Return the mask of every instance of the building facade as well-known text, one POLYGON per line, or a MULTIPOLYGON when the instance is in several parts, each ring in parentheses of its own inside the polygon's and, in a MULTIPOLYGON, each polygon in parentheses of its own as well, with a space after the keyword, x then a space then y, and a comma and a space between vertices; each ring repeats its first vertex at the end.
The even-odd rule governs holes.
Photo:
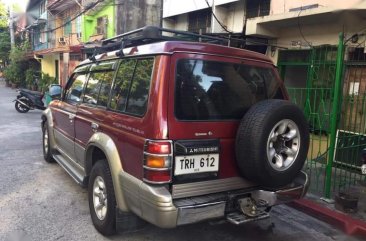
POLYGON ((116 0, 116 16, 118 16, 118 20, 116 23, 116 33, 121 34, 139 28, 149 25, 157 26, 161 26, 163 4, 163 0, 116 0))
POLYGON ((226 29, 234 33, 242 33, 245 22, 245 13, 246 1, 240 0, 216 0, 200 1, 190 0, 184 1, 164 0, 163 13, 163 27, 179 30, 188 31, 199 33, 226 33, 226 29), (217 16, 217 19, 213 16, 217 16))
POLYGON ((164 0, 163 11, 163 19, 162 21, 163 27, 179 30, 205 34, 216 35, 226 37, 230 37, 241 40, 239 41, 231 41, 231 46, 253 50, 262 53, 266 52, 267 39, 260 36, 245 36, 246 26, 246 22, 249 17, 256 17, 270 14, 269 13, 270 0, 261 0, 257 1, 251 0, 204 0, 200 1, 192 0, 182 1, 164 0))
MULTIPOLYGON (((289 49, 308 49, 312 46, 329 45, 338 45, 338 34, 345 31, 346 37, 352 35, 363 29, 366 10, 366 5, 365 1, 359 0, 338 1, 326 0, 271 0, 269 7, 269 11, 266 16, 256 17, 247 19, 246 36, 254 36, 266 38, 274 45, 289 49)), ((269 50, 268 55, 276 64, 279 58, 278 54, 281 49, 269 50)))
POLYGON ((28 34, 32 49, 31 53, 41 64, 41 72, 47 74, 54 78, 60 83, 64 85, 74 69, 80 61, 93 54, 95 46, 100 45, 102 40, 106 39, 125 32, 148 25, 161 25, 162 0, 141 0, 137 1, 125 0, 30 0, 26 10, 29 17, 25 30, 28 34))

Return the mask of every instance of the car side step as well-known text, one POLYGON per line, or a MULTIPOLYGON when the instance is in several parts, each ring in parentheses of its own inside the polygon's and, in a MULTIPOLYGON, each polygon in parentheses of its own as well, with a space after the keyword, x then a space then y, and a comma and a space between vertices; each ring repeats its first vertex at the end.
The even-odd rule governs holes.
POLYGON ((53 155, 53 157, 60 166, 64 168, 67 173, 80 185, 84 187, 86 186, 85 176, 76 168, 66 161, 64 157, 62 155, 58 154, 59 155, 53 155))
POLYGON ((263 212, 256 216, 252 217, 246 215, 240 212, 234 212, 226 215, 226 217, 227 221, 233 224, 238 225, 254 221, 256 221, 264 219, 269 218, 269 213, 265 212, 263 212))

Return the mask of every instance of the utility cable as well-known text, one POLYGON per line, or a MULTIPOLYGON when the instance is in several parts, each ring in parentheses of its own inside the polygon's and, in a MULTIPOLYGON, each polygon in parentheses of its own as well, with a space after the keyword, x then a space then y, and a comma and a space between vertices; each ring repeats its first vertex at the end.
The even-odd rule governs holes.
POLYGON ((307 43, 309 47, 313 47, 311 43, 306 39, 302 31, 300 21, 300 15, 303 9, 301 6, 297 19, 299 21, 297 21, 300 34, 305 42, 307 43))
POLYGON ((41 31, 38 33, 47 33, 52 32, 61 28, 65 26, 76 19, 80 16, 97 6, 100 3, 104 1, 102 0, 98 0, 86 8, 82 11, 77 14, 69 20, 65 22, 59 26, 55 28, 46 30, 45 31, 41 31))
POLYGON ((217 17, 213 11, 212 8, 214 6, 210 6, 209 2, 207 1, 209 0, 205 0, 206 3, 210 10, 212 14, 215 19, 224 30, 228 33, 232 34, 234 32, 229 31, 222 23, 217 17))

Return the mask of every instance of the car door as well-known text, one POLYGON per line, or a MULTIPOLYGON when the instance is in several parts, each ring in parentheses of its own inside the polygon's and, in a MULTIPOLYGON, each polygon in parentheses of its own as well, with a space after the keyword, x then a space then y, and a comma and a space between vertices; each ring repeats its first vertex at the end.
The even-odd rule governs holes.
POLYGON ((103 121, 106 115, 106 110, 112 83, 115 72, 114 72, 116 61, 109 61, 95 64, 91 67, 90 72, 83 96, 79 106, 78 105, 75 121, 75 149, 76 161, 82 166, 84 166, 85 154, 86 146, 94 133, 98 131, 104 132, 103 121))
POLYGON ((58 148, 63 155, 63 156, 69 158, 67 159, 75 160, 74 144, 75 134, 75 129, 74 120, 76 115, 77 107, 81 100, 81 96, 86 80, 86 72, 79 71, 81 72, 75 72, 70 79, 66 87, 65 94, 63 100, 58 102, 55 108, 53 108, 54 128, 55 140, 58 148))

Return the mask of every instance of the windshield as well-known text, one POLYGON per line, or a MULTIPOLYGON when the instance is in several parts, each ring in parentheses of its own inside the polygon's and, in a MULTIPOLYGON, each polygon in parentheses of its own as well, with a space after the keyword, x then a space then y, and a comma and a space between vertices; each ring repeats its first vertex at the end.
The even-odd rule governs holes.
POLYGON ((274 97, 279 87, 279 85, 272 68, 259 67, 241 64, 191 59, 180 59, 177 65, 175 99, 175 113, 177 118, 181 120, 212 120, 235 119, 241 119, 247 110, 255 103, 261 100, 274 97))

